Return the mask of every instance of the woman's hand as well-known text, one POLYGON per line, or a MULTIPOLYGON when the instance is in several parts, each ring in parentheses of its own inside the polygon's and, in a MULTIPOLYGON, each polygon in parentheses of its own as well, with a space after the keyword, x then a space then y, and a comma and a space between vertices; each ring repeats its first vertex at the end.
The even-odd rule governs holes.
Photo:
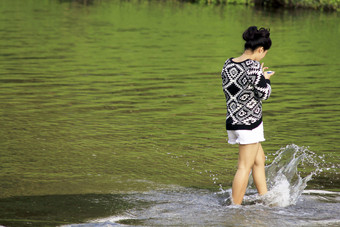
POLYGON ((263 68, 264 64, 264 63, 261 64, 261 68, 262 68, 265 79, 271 79, 269 78, 275 74, 275 71, 264 71, 269 68, 268 67, 264 67, 263 68))

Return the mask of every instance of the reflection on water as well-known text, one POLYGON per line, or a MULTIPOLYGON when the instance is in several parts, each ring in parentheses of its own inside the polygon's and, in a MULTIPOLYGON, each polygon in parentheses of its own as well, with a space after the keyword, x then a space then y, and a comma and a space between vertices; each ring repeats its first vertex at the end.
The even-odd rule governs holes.
POLYGON ((57 195, 35 196, 24 196, 0 199, 0 224, 8 226, 58 226, 69 223, 80 223, 86 220, 114 215, 131 208, 140 206, 139 202, 125 200, 123 195, 115 194, 87 194, 83 195, 57 195))
POLYGON ((2 225, 10 226, 116 226, 120 224, 134 226, 184 226, 189 225, 196 226, 200 225, 205 226, 221 225, 226 226, 321 226, 329 225, 334 227, 340 224, 337 214, 340 207, 340 192, 315 191, 305 191, 294 206, 282 207, 270 207, 256 204, 239 207, 235 206, 226 206, 224 202, 225 196, 211 191, 177 187, 162 191, 152 191, 141 193, 125 195, 102 195, 98 194, 86 195, 23 197, 16 197, 9 199, 1 199, 1 215, 0 220, 2 225))
POLYGON ((312 195, 305 194, 301 196, 296 205, 283 208, 281 207, 269 207, 256 204, 245 206, 227 206, 223 205, 223 198, 216 194, 203 190, 178 188, 170 191, 154 191, 138 194, 128 196, 130 201, 141 201, 151 203, 146 209, 133 209, 121 214, 101 219, 95 219, 85 224, 73 225, 71 226, 110 226, 118 224, 126 224, 134 226, 219 226, 324 226, 326 225, 335 226, 340 223, 337 214, 339 207, 339 193, 333 192, 328 195, 326 191, 317 191, 312 195))
MULTIPOLYGON (((220 72, 226 58, 238 56, 242 51, 242 40, 240 35, 247 26, 254 24, 271 28, 273 45, 264 63, 277 73, 272 80, 273 93, 271 99, 264 104, 264 120, 266 141, 263 145, 269 165, 276 157, 275 151, 289 143, 307 147, 325 160, 321 172, 308 182, 307 189, 333 191, 339 188, 339 145, 338 141, 340 100, 338 100, 340 83, 337 79, 340 68, 339 61, 339 18, 337 13, 326 14, 312 11, 263 11, 241 6, 204 6, 173 1, 84 1, 35 1, 1 0, 0 5, 0 126, 0 197, 4 199, 49 195, 123 194, 162 191, 172 185, 180 187, 207 189, 206 196, 214 200, 211 191, 218 191, 220 184, 225 188, 230 188, 237 161, 237 148, 225 143, 225 101, 221 86, 220 72)), ((310 168, 298 168, 304 178, 309 175, 310 168)), ((200 194, 200 190, 192 190, 193 196, 200 194)), ((116 215, 103 212, 103 216, 116 215)), ((79 219, 65 221, 76 223, 79 219)), ((180 192, 177 196, 186 196, 180 192)))

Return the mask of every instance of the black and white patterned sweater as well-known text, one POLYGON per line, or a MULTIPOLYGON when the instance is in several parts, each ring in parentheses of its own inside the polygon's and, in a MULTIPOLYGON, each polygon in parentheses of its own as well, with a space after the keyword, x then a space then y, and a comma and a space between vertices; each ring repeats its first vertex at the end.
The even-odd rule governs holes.
POLYGON ((268 99, 271 93, 270 79, 265 79, 261 65, 258 61, 250 60, 249 59, 242 62, 233 62, 232 58, 226 60, 221 73, 223 90, 226 98, 227 107, 226 126, 226 130, 250 130, 255 128, 262 123, 262 100, 268 99))

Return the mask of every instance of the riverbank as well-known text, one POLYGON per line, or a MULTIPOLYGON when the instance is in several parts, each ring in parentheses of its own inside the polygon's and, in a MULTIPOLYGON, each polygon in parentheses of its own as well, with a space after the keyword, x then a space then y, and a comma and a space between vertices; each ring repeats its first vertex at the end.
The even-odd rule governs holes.
POLYGON ((181 0, 184 1, 202 4, 241 4, 259 6, 265 7, 280 8, 303 8, 316 9, 326 11, 340 11, 340 0, 181 0))

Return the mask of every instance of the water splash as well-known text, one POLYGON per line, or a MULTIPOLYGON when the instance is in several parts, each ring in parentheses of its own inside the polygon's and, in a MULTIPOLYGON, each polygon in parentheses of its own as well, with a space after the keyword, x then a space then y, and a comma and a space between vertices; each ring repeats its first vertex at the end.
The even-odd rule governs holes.
POLYGON ((272 206, 279 206, 284 207, 290 205, 296 204, 303 191, 307 187, 307 182, 311 180, 313 176, 321 171, 320 164, 323 160, 306 147, 300 147, 294 144, 292 144, 278 150, 275 154, 276 158, 274 160, 266 169, 267 182, 269 190, 267 194, 263 198, 266 204, 272 206), (301 168, 305 174, 297 170, 301 168))
MULTIPOLYGON (((269 206, 273 206, 284 207, 296 204, 307 185, 307 182, 311 180, 313 176, 322 171, 320 163, 324 162, 323 157, 320 157, 306 147, 300 147, 294 144, 291 144, 278 150, 275 154, 275 158, 271 164, 265 167, 266 172, 268 191, 266 195, 262 196, 258 195, 253 184, 253 178, 250 176, 247 192, 244 198, 244 204, 261 204, 269 206)), ((224 191, 221 188, 221 194, 228 195, 230 196, 226 200, 226 204, 230 200, 231 190, 224 191)))

